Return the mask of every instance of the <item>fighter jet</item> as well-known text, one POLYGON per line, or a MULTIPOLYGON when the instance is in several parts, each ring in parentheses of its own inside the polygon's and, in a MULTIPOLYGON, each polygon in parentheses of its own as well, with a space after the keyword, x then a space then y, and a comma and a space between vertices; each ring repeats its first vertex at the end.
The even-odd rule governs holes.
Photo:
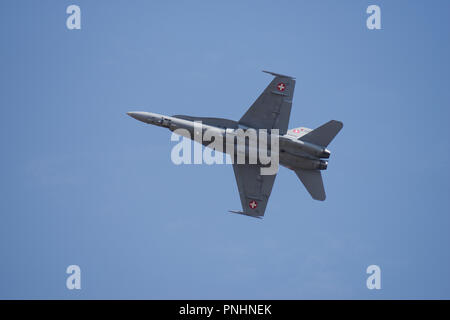
MULTIPOLYGON (((226 138, 231 135, 239 129, 244 130, 252 129, 256 131, 278 129, 278 146, 279 164, 295 172, 313 199, 322 201, 326 198, 321 171, 327 169, 328 159, 331 154, 327 147, 343 127, 343 122, 332 120, 313 130, 305 127, 300 127, 288 129, 290 115, 295 86, 295 78, 289 76, 267 71, 263 71, 275 77, 239 121, 219 118, 186 116, 182 115, 168 116, 147 112, 127 112, 129 116, 145 123, 167 128, 172 131, 182 128, 189 132, 188 138, 193 139, 195 130, 198 130, 198 123, 201 122, 201 131, 212 130, 226 138)), ((259 162, 253 164, 249 163, 241 163, 234 161, 233 167, 243 211, 229 211, 231 212, 257 218, 263 218, 277 173, 270 175, 261 175, 261 168, 265 166, 259 162)), ((207 146, 211 141, 204 141, 203 145, 207 146)), ((228 148, 220 151, 228 153, 228 148)), ((231 148, 235 153, 236 148, 231 148)))

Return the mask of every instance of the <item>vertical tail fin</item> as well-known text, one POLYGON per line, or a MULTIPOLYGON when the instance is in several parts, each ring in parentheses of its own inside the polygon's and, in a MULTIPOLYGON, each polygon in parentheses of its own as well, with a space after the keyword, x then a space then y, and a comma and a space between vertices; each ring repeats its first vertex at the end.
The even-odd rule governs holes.
POLYGON ((332 120, 306 134, 299 138, 299 139, 303 141, 312 143, 320 146, 327 147, 328 145, 335 137, 343 127, 343 122, 332 120))

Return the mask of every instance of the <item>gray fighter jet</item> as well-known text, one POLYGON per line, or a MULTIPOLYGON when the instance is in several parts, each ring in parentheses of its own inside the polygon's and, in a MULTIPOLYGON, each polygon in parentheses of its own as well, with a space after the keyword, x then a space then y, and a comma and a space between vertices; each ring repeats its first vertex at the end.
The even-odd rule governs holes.
MULTIPOLYGON (((202 132, 209 129, 220 133, 224 138, 239 129, 245 130, 252 129, 258 131, 262 129, 278 129, 279 153, 279 164, 294 171, 312 197, 314 199, 323 201, 326 197, 321 172, 327 169, 328 161, 323 159, 330 158, 330 151, 326 148, 343 127, 343 122, 332 120, 313 130, 303 127, 288 129, 290 115, 295 85, 295 78, 271 72, 263 71, 275 77, 239 121, 218 118, 185 116, 184 115, 168 116, 146 112, 127 112, 129 116, 145 123, 167 128, 172 131, 183 128, 189 132, 188 137, 192 139, 200 121, 202 132)), ((263 218, 276 175, 262 175, 260 169, 265 166, 260 163, 252 164, 245 162, 244 164, 234 161, 233 167, 239 191, 243 211, 229 211, 257 218, 263 218)), ((204 141, 203 145, 207 146, 211 141, 204 141)), ((228 153, 225 147, 222 151, 228 153)))

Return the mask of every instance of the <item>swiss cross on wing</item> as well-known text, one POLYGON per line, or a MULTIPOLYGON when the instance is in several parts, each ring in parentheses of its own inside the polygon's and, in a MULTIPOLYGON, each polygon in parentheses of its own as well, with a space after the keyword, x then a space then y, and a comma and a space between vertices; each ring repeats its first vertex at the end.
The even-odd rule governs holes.
POLYGON ((249 202, 249 207, 252 209, 256 209, 257 207, 257 202, 254 200, 253 200, 249 202))
POLYGON ((286 87, 286 84, 282 82, 278 84, 277 87, 278 91, 282 92, 285 91, 286 87))

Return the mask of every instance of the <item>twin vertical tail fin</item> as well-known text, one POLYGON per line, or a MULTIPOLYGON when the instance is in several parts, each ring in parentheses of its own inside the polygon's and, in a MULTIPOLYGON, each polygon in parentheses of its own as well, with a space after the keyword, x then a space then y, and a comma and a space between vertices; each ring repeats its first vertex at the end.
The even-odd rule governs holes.
MULTIPOLYGON (((343 127, 343 122, 332 120, 312 131, 300 137, 299 140, 300 140, 324 147, 327 147, 343 127)), ((314 200, 324 201, 326 197, 321 171, 317 170, 305 170, 299 169, 294 171, 314 200)))

